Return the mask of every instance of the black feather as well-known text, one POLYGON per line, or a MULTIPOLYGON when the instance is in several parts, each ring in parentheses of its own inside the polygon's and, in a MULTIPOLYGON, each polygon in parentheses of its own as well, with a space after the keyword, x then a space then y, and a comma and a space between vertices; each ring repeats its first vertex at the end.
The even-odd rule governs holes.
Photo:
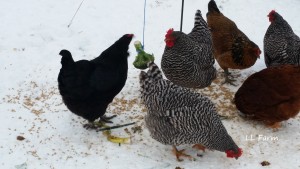
POLYGON ((238 37, 234 39, 234 43, 232 45, 232 55, 234 63, 238 65, 242 65, 243 63, 243 41, 242 37, 238 37))
POLYGON ((214 0, 211 0, 208 4, 208 12, 216 12, 220 13, 220 12, 214 0))
POLYGON ((112 101, 115 96, 121 91, 124 86, 127 79, 128 65, 127 59, 128 55, 128 47, 132 39, 132 36, 124 35, 98 57, 91 61, 85 60, 74 62, 70 52, 66 50, 62 50, 59 55, 62 55, 62 67, 60 70, 58 77, 58 87, 63 100, 65 104, 71 112, 88 120, 91 122, 105 114, 107 107, 112 101))

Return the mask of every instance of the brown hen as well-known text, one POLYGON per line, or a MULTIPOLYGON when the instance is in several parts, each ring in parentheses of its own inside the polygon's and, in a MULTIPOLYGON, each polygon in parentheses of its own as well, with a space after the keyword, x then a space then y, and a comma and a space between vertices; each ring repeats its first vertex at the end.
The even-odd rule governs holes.
POLYGON ((268 126, 276 128, 280 126, 280 122, 296 116, 300 110, 300 66, 290 65, 283 65, 276 67, 270 67, 263 70, 259 72, 255 73, 248 78, 238 90, 235 95, 235 103, 238 110, 243 114, 255 120, 259 120, 264 122, 268 126))
POLYGON ((224 70, 225 78, 225 83, 229 83, 233 85, 232 81, 234 80, 228 78, 229 74, 228 68, 235 69, 243 69, 251 67, 255 63, 261 52, 258 46, 247 37, 243 32, 239 30, 235 23, 221 13, 218 8, 214 0, 211 0, 208 4, 207 22, 212 34, 213 46, 213 53, 215 58, 220 66, 224 70))

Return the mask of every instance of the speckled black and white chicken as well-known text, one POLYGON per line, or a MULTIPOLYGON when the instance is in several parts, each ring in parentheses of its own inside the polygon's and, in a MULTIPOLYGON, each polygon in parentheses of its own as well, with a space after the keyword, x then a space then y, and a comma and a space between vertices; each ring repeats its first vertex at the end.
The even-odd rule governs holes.
POLYGON ((167 78, 174 83, 181 86, 191 88, 203 88, 209 86, 216 77, 216 70, 214 66, 215 61, 213 56, 212 49, 212 39, 211 34, 205 21, 202 17, 200 9, 196 11, 195 18, 194 27, 190 33, 188 34, 178 31, 174 31, 173 29, 169 29, 165 37, 166 46, 162 57, 161 64, 162 70, 167 78))
POLYGON ((178 86, 170 81, 162 78, 162 73, 154 62, 148 64, 149 69, 146 74, 143 70, 140 74, 140 81, 142 102, 146 105, 148 112, 145 118, 146 125, 150 132, 152 138, 163 144, 169 145, 173 145, 174 151, 178 161, 180 156, 185 156, 192 157, 183 153, 183 150, 179 151, 177 150, 176 145, 185 144, 194 144, 196 148, 203 150, 206 148, 223 152, 226 152, 227 157, 235 157, 236 159, 241 156, 242 151, 236 144, 228 133, 220 120, 213 103, 206 97, 198 93, 194 93, 190 89, 178 86))
POLYGON ((285 64, 300 65, 300 38, 296 35, 291 27, 285 19, 279 14, 273 10, 269 13, 268 17, 271 23, 267 30, 267 31, 264 38, 264 51, 265 63, 267 67, 280 65, 285 64))

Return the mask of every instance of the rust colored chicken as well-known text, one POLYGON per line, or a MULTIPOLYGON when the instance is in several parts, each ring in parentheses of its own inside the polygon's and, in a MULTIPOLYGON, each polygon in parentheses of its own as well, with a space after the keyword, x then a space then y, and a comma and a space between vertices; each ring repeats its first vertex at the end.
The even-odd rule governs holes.
POLYGON ((296 116, 300 110, 300 66, 290 65, 282 65, 277 67, 270 67, 253 74, 248 78, 238 90, 235 95, 235 103, 238 110, 243 114, 255 120, 263 121, 266 125, 275 128, 280 128, 280 122, 296 116))
POLYGON ((256 60, 260 57, 261 51, 257 45, 253 42, 240 30, 238 28, 234 22, 222 14, 219 10, 214 0, 211 0, 208 4, 207 22, 212 34, 213 46, 213 53, 215 58, 220 66, 224 71, 225 79, 225 83, 229 83, 234 85, 233 80, 229 78, 230 73, 228 69, 245 69, 250 67, 255 64, 256 60))

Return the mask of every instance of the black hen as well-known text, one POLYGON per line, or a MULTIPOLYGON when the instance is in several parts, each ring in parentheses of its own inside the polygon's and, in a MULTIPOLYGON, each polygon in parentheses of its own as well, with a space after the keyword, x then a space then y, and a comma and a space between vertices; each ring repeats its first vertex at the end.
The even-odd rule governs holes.
POLYGON ((128 65, 127 59, 129 55, 128 51, 129 45, 133 37, 133 34, 127 34, 123 36, 106 50, 102 52, 100 56, 90 61, 86 60, 82 60, 74 62, 70 52, 66 50, 61 50, 60 54, 62 57, 61 61, 62 67, 60 70, 58 77, 58 87, 63 100, 65 104, 71 112, 88 120, 90 122, 85 127, 97 127, 93 123, 99 116, 103 121, 108 122, 108 118, 104 115, 106 111, 108 104, 111 103, 114 98, 123 88, 127 79, 128 65))

